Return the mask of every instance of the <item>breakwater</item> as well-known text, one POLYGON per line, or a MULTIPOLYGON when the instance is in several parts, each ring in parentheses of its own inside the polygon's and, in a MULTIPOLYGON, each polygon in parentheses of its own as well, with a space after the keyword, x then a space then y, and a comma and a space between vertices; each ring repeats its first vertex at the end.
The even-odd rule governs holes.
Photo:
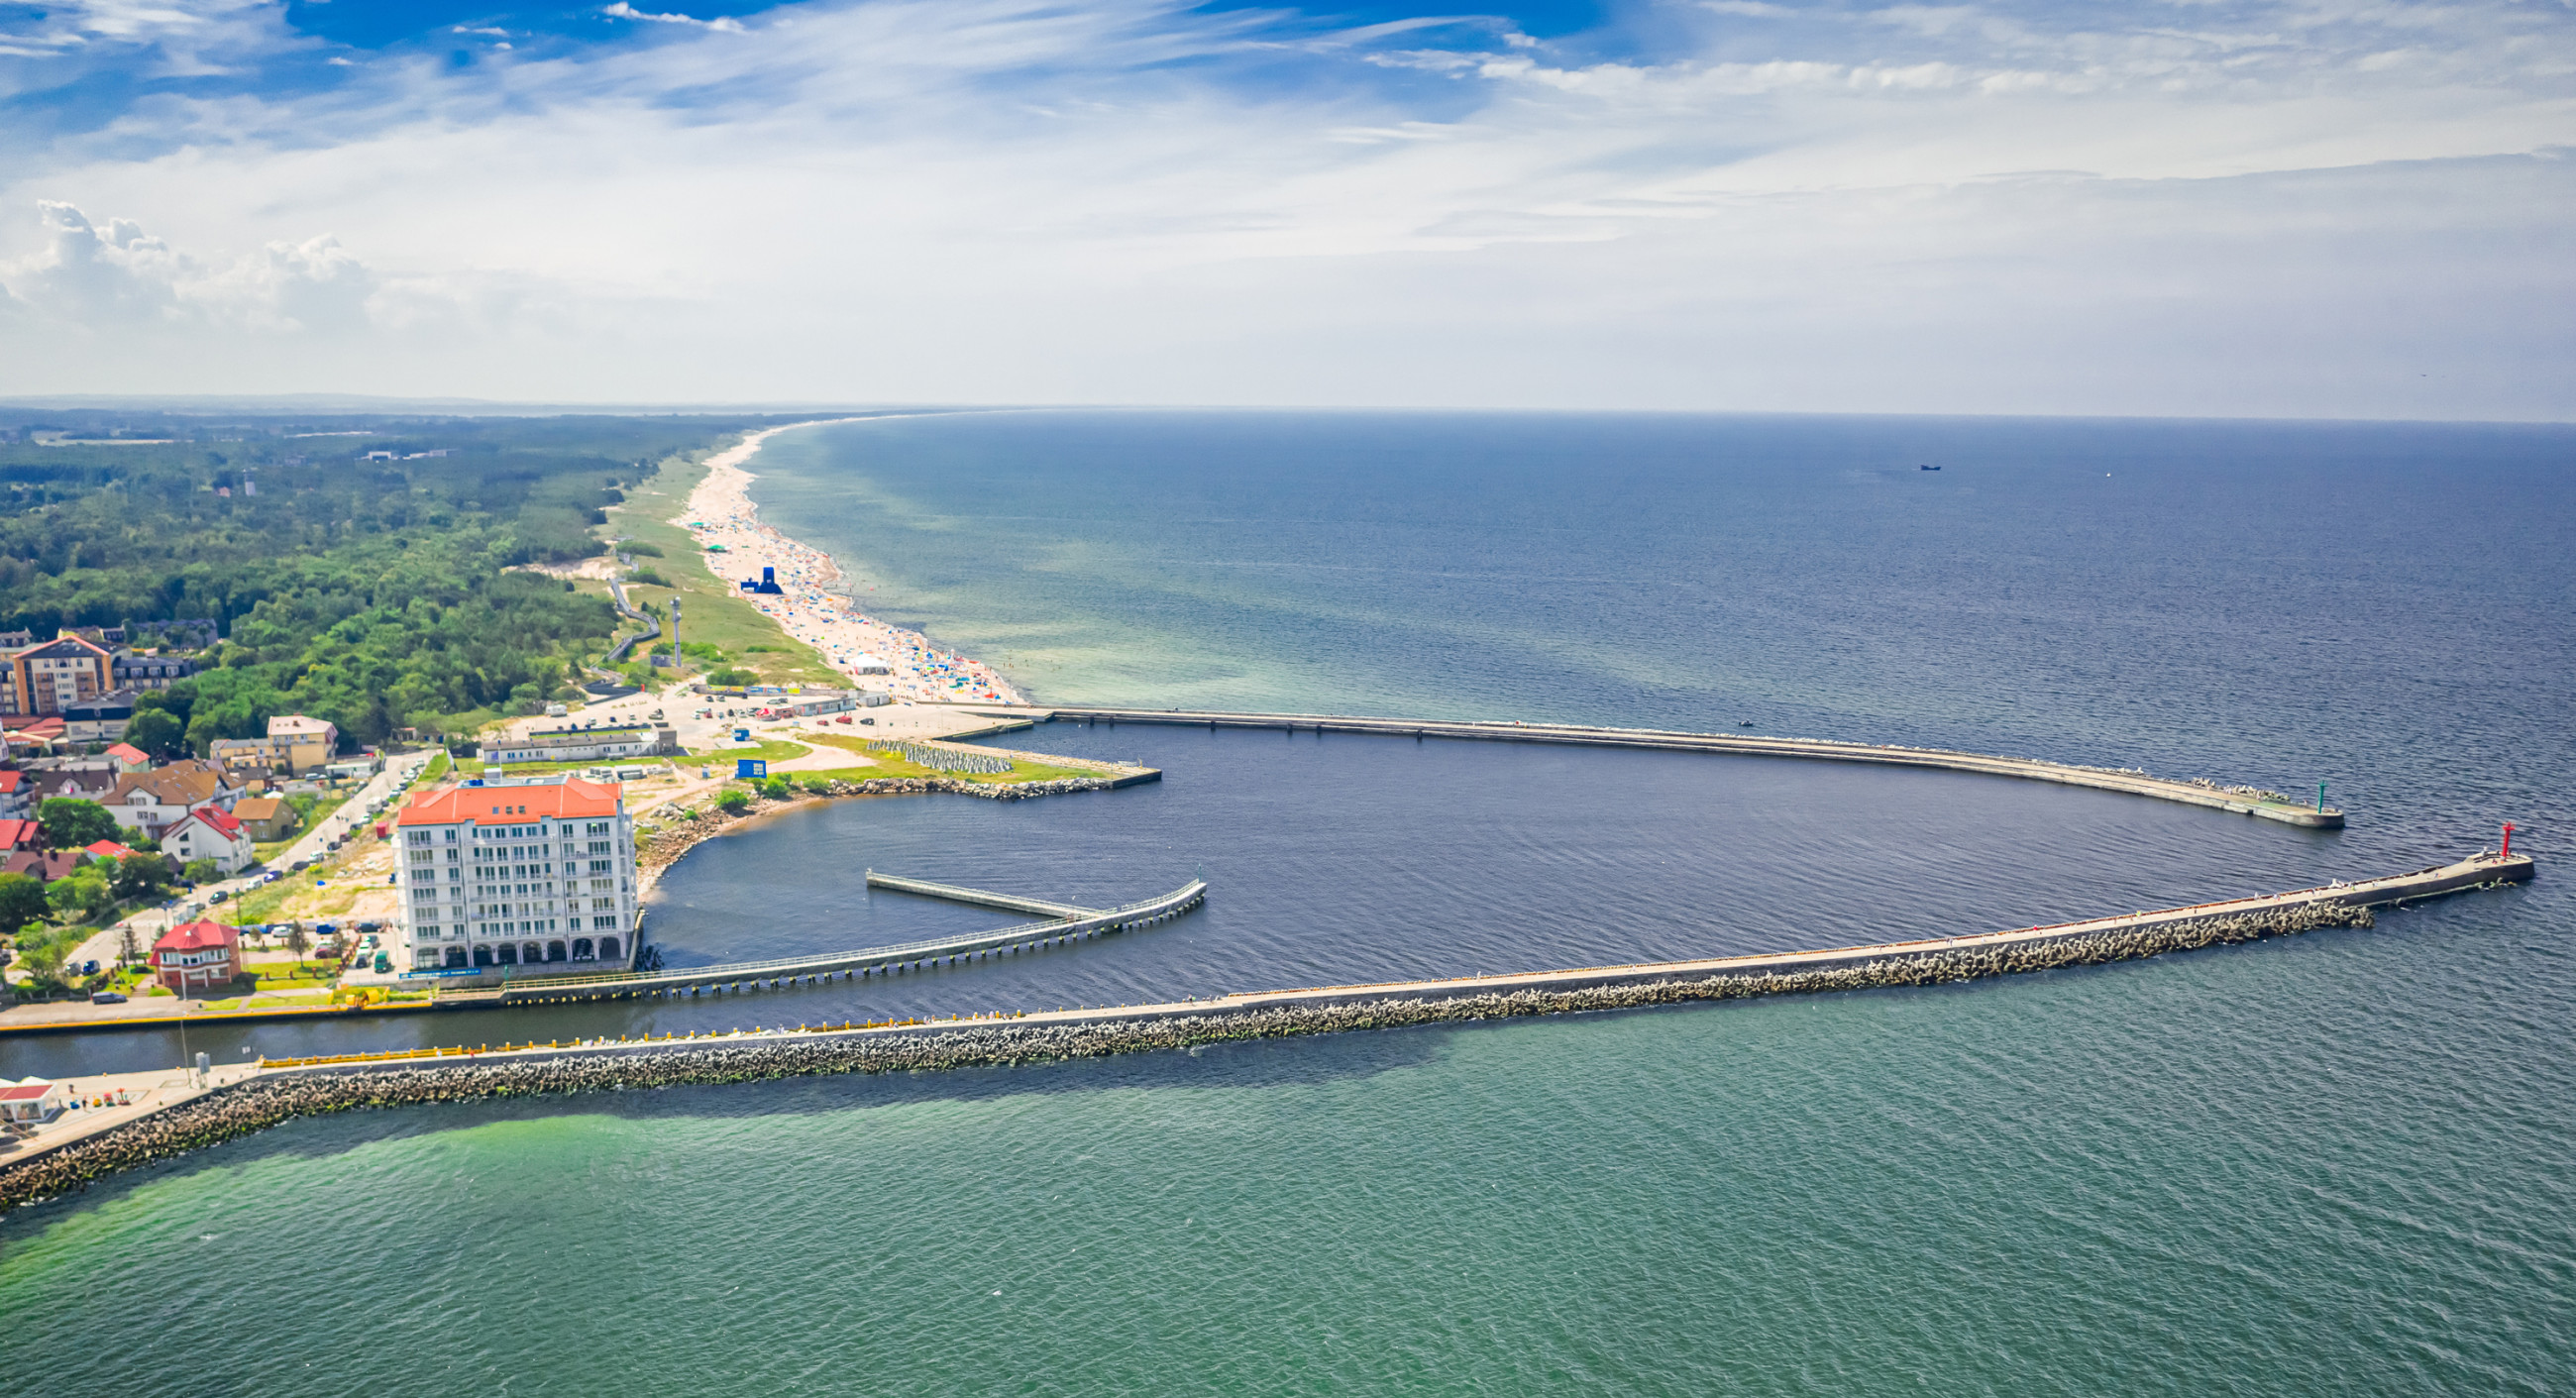
POLYGON ((2038 759, 1830 740, 1512 722, 1432 720, 1351 716, 1080 707, 1022 708, 974 704, 975 712, 1024 713, 1038 720, 1275 730, 1623 748, 1785 758, 1962 771, 2106 790, 2243 814, 2306 828, 2339 829, 2346 824, 2342 810, 2246 785, 2162 778, 2137 770, 2092 767, 2038 759))
POLYGON ((1940 984, 2137 959, 2328 928, 2373 926, 2373 908, 2530 878, 2530 859, 2483 855, 2456 864, 2365 882, 1980 936, 1685 962, 1229 996, 1212 1001, 905 1024, 803 1027, 710 1038, 552 1044, 491 1054, 431 1051, 276 1064, 245 1082, 0 1169, 0 1210, 75 1190, 111 1172, 202 1149, 298 1116, 513 1096, 739 1082, 814 1074, 900 1072, 1011 1066, 1230 1042, 1466 1021, 1609 1011, 1702 1001, 1940 984))

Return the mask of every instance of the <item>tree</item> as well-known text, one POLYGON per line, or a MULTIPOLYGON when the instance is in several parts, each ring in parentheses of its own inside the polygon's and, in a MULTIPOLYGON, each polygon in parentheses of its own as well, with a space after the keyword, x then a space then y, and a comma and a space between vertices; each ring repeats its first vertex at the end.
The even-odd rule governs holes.
POLYGON ((715 797, 715 805, 728 814, 739 814, 748 809, 752 802, 751 796, 741 789, 728 787, 715 797))
POLYGON ((139 708, 128 725, 124 737, 126 742, 152 756, 166 759, 182 756, 186 749, 185 725, 171 713, 163 710, 139 708))
POLYGON ((121 964, 133 964, 144 960, 138 929, 130 919, 118 925, 118 932, 120 952, 119 959, 121 964))
POLYGON ((135 899, 159 894, 167 887, 170 877, 169 863, 165 857, 156 853, 137 853, 120 857, 110 878, 111 889, 119 899, 135 899))
POLYGON ((46 887, 46 898, 49 908, 58 915, 77 915, 85 917, 106 906, 112 900, 105 871, 100 863, 93 861, 81 865, 67 876, 53 881, 46 887))
POLYGON ((300 969, 306 953, 311 945, 311 940, 301 920, 291 924, 285 940, 291 953, 296 959, 300 969))
POLYGON ((55 849, 76 849, 101 840, 113 840, 121 831, 111 812, 98 802, 79 798, 52 797, 40 803, 38 818, 42 835, 48 847, 55 849))
POLYGON ((41 881, 23 874, 0 874, 0 935, 15 935, 26 925, 41 921, 46 915, 48 907, 45 888, 41 881))
POLYGON ((63 964, 72 948, 72 944, 53 938, 23 940, 19 948, 19 960, 35 981, 56 982, 63 964))
POLYGON ((220 876, 220 870, 214 859, 202 857, 188 862, 184 867, 183 876, 189 883, 202 883, 214 880, 220 876))

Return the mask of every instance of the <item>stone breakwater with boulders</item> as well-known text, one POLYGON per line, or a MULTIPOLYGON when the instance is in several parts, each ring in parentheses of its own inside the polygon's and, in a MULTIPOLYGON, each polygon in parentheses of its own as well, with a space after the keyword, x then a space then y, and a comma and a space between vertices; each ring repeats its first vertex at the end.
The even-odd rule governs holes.
POLYGON ((1929 985, 2135 959, 2326 928, 2373 926, 2370 908, 2327 902, 2005 945, 1926 949, 1811 970, 1650 979, 1588 987, 1415 995, 1330 1004, 1276 1003, 1249 1009, 1062 1022, 971 1021, 894 1030, 776 1034, 729 1041, 613 1046, 532 1057, 351 1070, 290 1070, 257 1077, 12 1167, 0 1167, 0 1211, 76 1191, 104 1175, 203 1149, 306 1115, 524 1096, 743 1082, 811 1075, 1007 1067, 1241 1041, 1468 1021, 1620 1010, 1698 1001, 1929 985))

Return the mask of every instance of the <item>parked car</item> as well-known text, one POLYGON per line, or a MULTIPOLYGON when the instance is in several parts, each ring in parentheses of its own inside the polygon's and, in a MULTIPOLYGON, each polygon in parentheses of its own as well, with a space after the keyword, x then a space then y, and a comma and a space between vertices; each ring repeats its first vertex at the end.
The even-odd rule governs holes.
POLYGON ((227 900, 231 896, 229 891, 219 889, 212 893, 209 899, 210 903, 220 903, 227 900))
POLYGON ((100 964, 95 958, 84 962, 81 967, 79 973, 85 975, 97 975, 100 970, 100 964))
POLYGON ((103 1005, 127 1003, 128 996, 114 991, 97 991, 90 996, 91 1003, 103 1005))

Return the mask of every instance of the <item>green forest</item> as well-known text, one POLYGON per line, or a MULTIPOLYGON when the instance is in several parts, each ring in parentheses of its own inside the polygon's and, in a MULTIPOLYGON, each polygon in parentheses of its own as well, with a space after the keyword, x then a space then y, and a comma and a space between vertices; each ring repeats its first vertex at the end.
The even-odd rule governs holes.
POLYGON ((29 630, 41 641, 68 627, 129 625, 142 646, 153 623, 212 618, 223 636, 192 681, 143 697, 130 740, 170 756, 224 737, 260 736, 270 714, 300 712, 328 719, 356 741, 378 742, 402 727, 459 733, 496 714, 532 711, 579 678, 579 661, 606 649, 620 622, 606 600, 515 565, 572 562, 605 550, 593 532, 622 491, 671 456, 704 450, 762 419, 693 417, 211 419, 18 414, 1 420, 0 631, 29 630), (93 445, 111 434, 181 440, 93 445))

